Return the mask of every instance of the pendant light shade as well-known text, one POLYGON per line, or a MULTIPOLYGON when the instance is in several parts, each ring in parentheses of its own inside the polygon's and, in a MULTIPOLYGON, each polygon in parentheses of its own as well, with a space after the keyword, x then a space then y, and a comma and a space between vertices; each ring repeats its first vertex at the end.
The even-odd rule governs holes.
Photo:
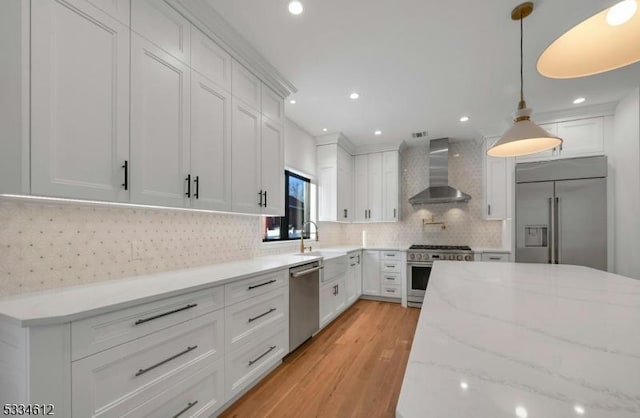
POLYGON ((486 151, 488 155, 494 157, 508 157, 521 156, 538 153, 551 149, 562 144, 562 139, 552 135, 542 128, 538 126, 530 120, 531 109, 527 107, 524 97, 523 89, 523 19, 531 14, 533 10, 533 3, 527 2, 516 7, 511 14, 512 20, 520 20, 520 79, 521 83, 520 96, 520 101, 518 105, 518 109, 515 114, 514 125, 495 143, 486 151))
POLYGON ((562 35, 544 50, 537 63, 538 72, 542 75, 550 78, 565 79, 582 77, 601 73, 619 68, 640 61, 640 14, 636 0, 624 0, 580 23, 562 35))

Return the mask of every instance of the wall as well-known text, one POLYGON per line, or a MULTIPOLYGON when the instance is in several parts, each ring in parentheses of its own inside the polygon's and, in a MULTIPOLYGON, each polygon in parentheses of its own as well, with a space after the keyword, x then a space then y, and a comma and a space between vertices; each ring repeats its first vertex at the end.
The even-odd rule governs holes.
POLYGON ((614 121, 614 137, 611 149, 608 153, 613 186, 614 204, 614 228, 615 272, 622 275, 640 279, 640 258, 638 252, 640 237, 640 184, 640 89, 636 89, 620 101, 616 109, 614 121))
MULTIPOLYGON (((266 255, 297 251, 298 243, 262 243, 260 217, 252 216, 181 210, 105 205, 91 205, 7 198, 0 197, 0 295, 6 295, 153 273, 231 261, 266 255)), ((285 155, 286 167, 315 178, 315 140, 296 125, 287 120, 285 128, 285 155)), ((326 224, 320 235, 322 245, 337 245, 342 236, 340 226, 326 224)))
POLYGON ((502 221, 486 221, 482 219, 483 195, 483 144, 472 141, 460 142, 450 142, 449 157, 449 184, 471 195, 472 199, 467 203, 425 205, 414 207, 407 202, 409 198, 429 186, 429 145, 415 146, 402 149, 400 154, 401 184, 400 205, 401 221, 396 223, 368 224, 349 224, 343 226, 343 242, 353 244, 362 244, 362 232, 366 231, 366 246, 390 246, 406 248, 412 244, 465 245, 475 247, 500 248, 502 239, 502 221), (438 221, 443 221, 447 224, 445 231, 437 226, 422 226, 422 219, 430 220, 432 216, 438 221))

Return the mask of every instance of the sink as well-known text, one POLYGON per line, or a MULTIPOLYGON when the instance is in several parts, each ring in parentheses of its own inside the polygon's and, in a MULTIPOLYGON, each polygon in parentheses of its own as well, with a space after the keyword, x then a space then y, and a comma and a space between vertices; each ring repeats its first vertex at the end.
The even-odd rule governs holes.
POLYGON ((337 251, 313 250, 315 251, 310 251, 303 253, 295 253, 295 255, 302 256, 317 256, 322 257, 326 260, 335 258, 346 255, 346 252, 342 251, 337 251))

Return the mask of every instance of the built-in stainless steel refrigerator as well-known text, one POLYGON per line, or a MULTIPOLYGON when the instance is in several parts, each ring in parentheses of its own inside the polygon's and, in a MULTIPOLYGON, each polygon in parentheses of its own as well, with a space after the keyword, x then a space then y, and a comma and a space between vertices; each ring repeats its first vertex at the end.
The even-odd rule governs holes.
POLYGON ((516 164, 516 262, 582 265, 602 270, 607 270, 607 193, 606 188, 607 160, 605 156, 516 164))

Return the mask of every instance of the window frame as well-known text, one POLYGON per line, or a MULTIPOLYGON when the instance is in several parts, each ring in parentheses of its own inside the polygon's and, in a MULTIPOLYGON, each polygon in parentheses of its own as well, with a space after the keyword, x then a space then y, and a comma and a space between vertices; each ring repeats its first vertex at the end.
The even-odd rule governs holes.
MULTIPOLYGON (((284 216, 274 216, 264 217, 263 222, 267 223, 267 219, 272 218, 280 219, 280 237, 268 239, 266 237, 266 228, 263 228, 262 243, 283 242, 300 240, 300 237, 289 237, 289 232, 288 227, 291 217, 289 201, 289 188, 290 178, 293 177, 306 183, 306 190, 304 202, 305 206, 304 211, 308 211, 311 217, 311 206, 312 202, 311 195, 311 180, 299 174, 285 169, 285 189, 284 197, 285 201, 285 212, 284 216)), ((308 240, 310 236, 310 225, 307 225, 302 232, 303 238, 308 240)))

